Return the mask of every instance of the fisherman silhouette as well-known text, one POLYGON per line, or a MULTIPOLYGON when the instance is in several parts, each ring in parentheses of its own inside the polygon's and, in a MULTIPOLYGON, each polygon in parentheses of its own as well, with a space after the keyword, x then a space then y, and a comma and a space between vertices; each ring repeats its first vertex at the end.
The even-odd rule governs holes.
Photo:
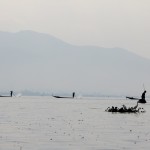
POLYGON ((12 98, 13 92, 13 91, 10 91, 10 95, 12 98))
POLYGON ((138 102, 141 103, 146 103, 146 102, 145 98, 146 90, 142 93, 141 98, 138 102))
POLYGON ((75 96, 75 92, 74 91, 72 95, 74 99, 75 96))

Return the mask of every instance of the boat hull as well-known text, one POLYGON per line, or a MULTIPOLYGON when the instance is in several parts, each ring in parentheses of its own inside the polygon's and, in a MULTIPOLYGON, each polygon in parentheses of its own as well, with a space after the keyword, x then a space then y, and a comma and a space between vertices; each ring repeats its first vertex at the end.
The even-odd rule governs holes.
POLYGON ((0 97, 13 97, 11 96, 1 96, 0 94, 0 97))
POLYGON ((52 97, 59 98, 74 98, 72 97, 66 97, 58 96, 54 96, 52 97))

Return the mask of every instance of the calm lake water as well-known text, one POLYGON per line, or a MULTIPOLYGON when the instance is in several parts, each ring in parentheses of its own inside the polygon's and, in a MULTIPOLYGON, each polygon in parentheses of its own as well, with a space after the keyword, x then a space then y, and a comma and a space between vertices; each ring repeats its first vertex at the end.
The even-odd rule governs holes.
POLYGON ((139 106, 144 108, 146 111, 145 113, 131 114, 126 113, 126 114, 115 113, 105 112, 105 109, 109 106, 116 106, 120 107, 124 104, 127 106, 135 106, 137 101, 125 100, 114 100, 116 99, 111 100, 95 98, 73 99, 57 99, 50 97, 16 97, 12 98, 0 98, 0 150, 123 150, 142 150, 150 150, 150 101, 146 104, 140 104, 139 106))

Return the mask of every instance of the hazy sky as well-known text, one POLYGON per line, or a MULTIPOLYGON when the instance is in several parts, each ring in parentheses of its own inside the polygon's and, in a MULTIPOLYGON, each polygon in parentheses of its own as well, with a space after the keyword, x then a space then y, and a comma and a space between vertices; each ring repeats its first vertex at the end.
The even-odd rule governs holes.
POLYGON ((106 47, 118 47, 125 48, 129 50, 150 58, 150 5, 150 0, 0 0, 0 31, 12 31, 14 32, 22 30, 32 30, 36 31, 50 34, 55 36, 65 41, 73 44, 84 45, 96 45, 106 47))

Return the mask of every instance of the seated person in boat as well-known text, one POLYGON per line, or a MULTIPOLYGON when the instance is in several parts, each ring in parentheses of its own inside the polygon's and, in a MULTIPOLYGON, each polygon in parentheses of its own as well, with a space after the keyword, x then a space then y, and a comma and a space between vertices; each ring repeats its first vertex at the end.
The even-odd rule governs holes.
POLYGON ((141 98, 138 102, 141 103, 146 103, 146 102, 145 98, 146 90, 142 93, 141 98))

